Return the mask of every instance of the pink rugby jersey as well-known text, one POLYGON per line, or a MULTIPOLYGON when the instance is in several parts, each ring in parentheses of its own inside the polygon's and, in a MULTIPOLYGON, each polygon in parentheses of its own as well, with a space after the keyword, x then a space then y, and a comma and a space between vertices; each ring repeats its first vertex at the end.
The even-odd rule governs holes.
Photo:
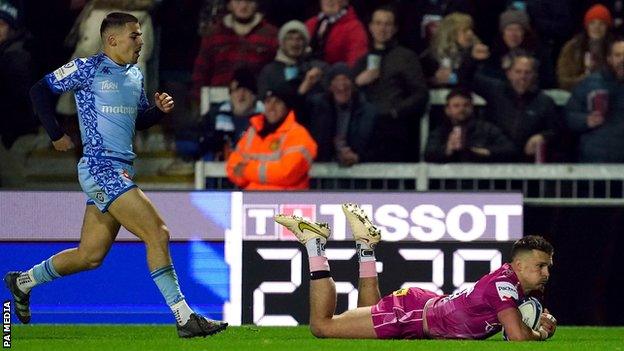
POLYGON ((505 309, 517 307, 517 301, 523 299, 524 295, 518 279, 509 264, 505 264, 498 269, 482 277, 473 287, 451 295, 439 298, 430 306, 426 309, 426 319, 430 337, 435 338, 476 339, 485 339, 500 331, 502 327, 497 318, 497 313, 505 309))

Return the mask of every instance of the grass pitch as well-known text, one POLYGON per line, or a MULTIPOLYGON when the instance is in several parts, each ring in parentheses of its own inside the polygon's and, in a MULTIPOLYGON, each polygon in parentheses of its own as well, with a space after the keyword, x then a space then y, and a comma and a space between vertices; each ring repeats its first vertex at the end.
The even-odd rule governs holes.
POLYGON ((257 327, 253 326, 231 327, 225 331, 212 337, 184 340, 178 339, 174 326, 152 325, 38 325, 14 325, 12 331, 12 350, 78 350, 82 351, 99 350, 156 350, 160 351, 177 350, 214 350, 218 351, 239 350, 267 351, 288 350, 300 351, 309 350, 332 350, 347 351, 378 350, 401 351, 426 350, 430 351, 451 350, 618 350, 624 351, 624 327, 559 327, 555 336, 546 342, 535 342, 513 343, 502 341, 500 333, 485 341, 419 340, 357 340, 317 339, 312 336, 306 326, 298 327, 257 327))

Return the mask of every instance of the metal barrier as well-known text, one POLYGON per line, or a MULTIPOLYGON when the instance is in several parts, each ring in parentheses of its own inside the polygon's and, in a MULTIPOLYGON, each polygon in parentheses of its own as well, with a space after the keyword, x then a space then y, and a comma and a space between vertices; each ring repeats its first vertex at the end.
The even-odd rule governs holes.
MULTIPOLYGON (((321 190, 412 191, 498 191, 522 192, 526 203, 545 205, 624 205, 624 165, 596 164, 441 164, 419 163, 365 163, 346 168, 333 163, 315 163, 310 171, 311 189, 321 190)), ((232 189, 233 187, 226 178, 224 162, 196 162, 195 185, 196 189, 206 189, 206 180, 211 183, 210 189, 232 189)))
MULTIPOLYGON (((552 204, 619 205, 624 204, 624 166, 618 165, 574 164, 545 164, 541 165, 527 164, 431 164, 430 163, 365 163, 346 168, 333 163, 315 163, 311 170, 311 189, 336 190, 349 190, 450 191, 515 191, 523 193, 526 203, 552 204)), ((233 185, 227 179, 223 162, 203 162, 199 161, 195 166, 195 189, 205 189, 208 180, 212 189, 233 189, 233 185)), ((226 91, 221 87, 207 88, 203 90, 204 109, 208 107, 208 102, 220 101, 225 98, 226 91)), ((430 105, 444 105, 449 89, 436 89, 430 91, 430 105)), ((558 106, 564 106, 570 96, 570 92, 559 90, 545 90, 558 106)), ((421 151, 424 150, 429 128, 429 115, 427 110, 421 121, 421 151)), ((472 98, 476 106, 482 106, 487 103, 480 97, 476 95, 472 98)))

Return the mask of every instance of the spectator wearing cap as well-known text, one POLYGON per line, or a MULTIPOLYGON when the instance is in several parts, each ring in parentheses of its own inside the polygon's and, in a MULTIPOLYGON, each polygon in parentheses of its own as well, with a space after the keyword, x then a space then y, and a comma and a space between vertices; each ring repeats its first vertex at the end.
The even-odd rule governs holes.
POLYGON ((617 38, 611 44, 607 53, 607 65, 602 69, 591 74, 577 85, 574 89, 566 107, 566 115, 568 126, 579 135, 579 143, 577 153, 578 161, 582 162, 605 163, 624 163, 624 38, 617 38))
POLYGON ((584 17, 584 30, 568 41, 564 46, 559 56, 557 64, 557 74, 560 88, 568 90, 572 90, 579 82, 591 74, 602 69, 606 64, 606 59, 608 47, 613 37, 608 32, 612 25, 613 21, 609 11, 604 5, 598 4, 588 9, 584 17))
POLYGON ((521 49, 526 52, 535 53, 536 47, 536 43, 535 36, 531 27, 529 18, 525 11, 512 9, 502 12, 499 18, 499 35, 495 40, 492 46, 490 58, 485 62, 481 73, 489 77, 504 80, 505 78, 505 71, 510 61, 506 58, 509 53, 514 50, 521 49))
POLYGON ((317 154, 317 145, 306 129, 296 121, 293 105, 296 98, 296 88, 290 83, 286 82, 269 88, 266 93, 264 99, 265 112, 251 117, 250 126, 236 145, 236 149, 230 154, 226 164, 226 171, 229 179, 240 188, 247 190, 297 190, 309 188, 309 170, 317 154))
POLYGON ((249 126, 249 120, 251 116, 261 113, 264 109, 262 102, 258 100, 258 94, 256 80, 253 72, 244 66, 235 71, 233 79, 229 85, 229 100, 218 104, 213 104, 208 112, 203 119, 202 137, 200 139, 204 159, 223 161, 227 159, 230 153, 249 126))
MULTIPOLYGON (((322 91, 322 87, 319 83, 322 78, 322 74, 327 65, 322 61, 311 58, 309 54, 309 35, 305 24, 295 19, 284 24, 278 32, 279 48, 273 61, 264 66, 258 78, 258 91, 261 96, 265 94, 269 86, 275 86, 281 84, 286 81, 291 81, 293 85, 297 85, 297 93, 303 102, 309 93, 322 91)), ((297 116, 299 121, 304 121, 304 112, 301 108, 296 108, 297 116)))
POLYGON ((358 91, 354 83, 349 67, 344 63, 336 63, 328 69, 325 80, 328 91, 311 96, 308 102, 308 109, 313 117, 310 121, 310 132, 319 145, 318 156, 317 160, 324 162, 336 161, 345 166, 350 166, 357 163, 369 161, 371 144, 376 115, 374 106, 368 102, 362 93, 358 91))
POLYGON ((434 130, 429 136, 425 153, 425 160, 429 162, 508 162, 513 160, 517 153, 514 145, 497 126, 487 121, 479 119, 474 116, 474 107, 472 103, 472 93, 466 88, 455 88, 446 96, 445 115, 443 123, 434 130))
POLYGON ((429 96, 426 82, 416 53, 398 44, 394 38, 397 31, 396 20, 397 16, 393 7, 383 6, 376 9, 373 13, 368 27, 372 40, 372 45, 368 53, 358 60, 354 68, 356 85, 365 95, 367 100, 375 106, 378 114, 378 128, 376 128, 376 140, 373 158, 380 161, 409 162, 418 162, 419 148, 419 134, 420 119, 424 111, 429 96))
POLYGON ((193 88, 193 95, 198 97, 201 86, 227 86, 233 78, 233 74, 236 69, 243 66, 247 66, 254 72, 258 72, 274 58, 278 46, 277 39, 277 29, 266 21, 262 14, 258 12, 258 4, 256 0, 229 0, 227 4, 228 12, 208 36, 203 36, 198 54, 195 60, 192 76, 193 88))
POLYGON ((29 89, 35 81, 33 75, 34 69, 31 54, 26 50, 27 32, 18 26, 18 10, 8 2, 0 1, 0 105, 2 109, 0 116, 0 187, 21 187, 24 182, 24 167, 27 155, 34 146, 38 123, 32 112, 29 97, 29 89))
POLYGON ((357 16, 353 7, 349 5, 349 0, 320 0, 320 10, 319 14, 307 20, 306 25, 311 38, 311 47, 313 56, 330 64, 341 62, 346 62, 349 66, 353 66, 357 60, 366 53, 368 44, 368 38, 363 25, 357 16))

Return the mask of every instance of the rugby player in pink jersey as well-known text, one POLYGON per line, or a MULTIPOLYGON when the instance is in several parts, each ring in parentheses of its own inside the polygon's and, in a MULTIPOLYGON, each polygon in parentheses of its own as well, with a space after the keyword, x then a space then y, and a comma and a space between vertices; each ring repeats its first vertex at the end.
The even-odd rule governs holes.
POLYGON ((532 292, 542 292, 549 278, 553 252, 551 244, 539 236, 527 236, 514 243, 511 256, 511 262, 484 276, 471 288, 446 297, 421 288, 404 288, 382 298, 379 291, 375 261, 374 249, 381 238, 380 230, 375 227, 360 207, 355 204, 343 204, 342 209, 352 229, 358 253, 359 265, 358 307, 335 316, 336 300, 336 290, 325 254, 325 245, 331 231, 327 223, 318 223, 296 216, 276 215, 275 220, 295 234, 308 252, 310 272, 310 328, 313 335, 322 338, 434 339, 485 339, 499 332, 504 327, 508 340, 545 340, 551 337, 556 329, 556 319, 546 310, 541 314, 539 331, 533 330, 524 324, 517 306, 519 301, 532 292))

